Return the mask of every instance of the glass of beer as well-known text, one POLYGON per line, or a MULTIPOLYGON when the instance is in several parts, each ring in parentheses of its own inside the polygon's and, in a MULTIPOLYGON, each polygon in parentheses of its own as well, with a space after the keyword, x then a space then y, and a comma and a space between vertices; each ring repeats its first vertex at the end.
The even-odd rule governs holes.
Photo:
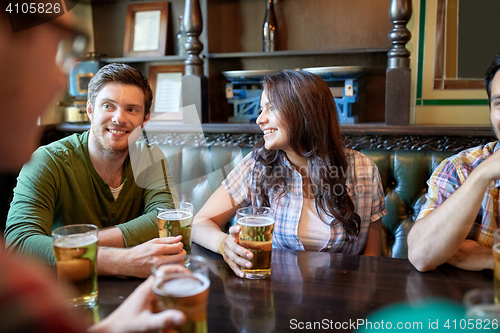
POLYGON ((184 312, 187 318, 186 323, 180 327, 177 327, 175 332, 184 333, 207 333, 207 305, 210 285, 208 265, 207 260, 200 256, 190 256, 190 265, 181 272, 169 272, 168 269, 173 264, 163 265, 153 268, 153 272, 155 279, 153 289, 157 301, 158 307, 157 311, 162 311, 168 309, 176 309, 184 312))
POLYGON ((191 231, 193 216, 193 205, 188 202, 174 202, 170 203, 159 204, 157 207, 157 219, 159 231, 159 237, 174 237, 180 235, 182 236, 183 247, 189 257, 191 253, 191 231))
POLYGON ((494 282, 495 296, 495 300, 496 304, 500 306, 500 229, 497 229, 494 233, 493 258, 494 256, 494 282))
POLYGON ((241 268, 244 273, 246 278, 251 279, 262 279, 270 276, 271 272, 271 265, 272 243, 274 224, 273 209, 266 207, 262 207, 251 206, 237 209, 237 223, 241 228, 239 235, 239 245, 249 250, 254 254, 251 260, 252 268, 241 268))
POLYGON ((61 227, 56 229, 52 232, 53 242, 53 251, 56 261, 58 278, 60 282, 67 283, 74 287, 69 292, 69 304, 75 306, 86 306, 91 307, 95 306, 98 294, 97 279, 97 273, 98 227, 90 224, 76 224, 61 227))
POLYGON ((484 289, 474 289, 470 290, 465 293, 463 301, 466 309, 466 317, 473 319, 479 319, 486 320, 484 319, 496 320, 500 320, 500 305, 495 303, 495 298, 494 289, 490 288, 484 289))

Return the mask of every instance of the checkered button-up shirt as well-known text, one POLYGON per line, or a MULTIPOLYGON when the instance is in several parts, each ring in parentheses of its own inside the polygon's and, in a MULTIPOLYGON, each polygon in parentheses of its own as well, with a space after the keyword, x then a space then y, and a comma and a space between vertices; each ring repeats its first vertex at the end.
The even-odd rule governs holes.
MULTIPOLYGON (((481 162, 500 149, 500 144, 496 141, 483 146, 467 149, 443 161, 434 172, 428 182, 429 189, 426 198, 426 202, 422 207, 419 214, 418 219, 425 217, 440 205, 458 189, 471 173, 481 162)), ((490 183, 483 197, 481 207, 467 238, 477 241, 480 245, 490 247, 493 245, 493 232, 497 229, 499 206, 499 197, 500 179, 490 183)))
MULTIPOLYGON (((347 235, 342 225, 334 220, 327 221, 330 225, 330 238, 324 251, 354 254, 360 254, 365 244, 370 223, 376 221, 386 214, 383 189, 377 167, 369 158, 356 151, 346 149, 348 164, 347 170, 329 170, 330 173, 339 172, 347 173, 347 179, 346 184, 349 189, 349 194, 354 203, 356 213, 361 217, 360 231, 358 236, 351 242, 347 241, 347 235)), ((270 205, 274 212, 275 225, 273 239, 273 247, 297 250, 304 250, 304 247, 298 236, 297 232, 303 205, 302 177, 298 171, 293 170, 292 177, 288 184, 289 190, 286 195, 279 197, 276 193, 278 189, 271 189, 267 194, 270 200, 270 205)), ((251 152, 241 162, 228 176, 223 182, 223 186, 235 201, 243 207, 254 205, 260 205, 257 194, 256 180, 263 171, 265 167, 257 167, 251 152)), ((341 187, 329 189, 335 193, 341 192, 341 187)), ((288 160, 284 161, 289 169, 293 169, 288 160)))

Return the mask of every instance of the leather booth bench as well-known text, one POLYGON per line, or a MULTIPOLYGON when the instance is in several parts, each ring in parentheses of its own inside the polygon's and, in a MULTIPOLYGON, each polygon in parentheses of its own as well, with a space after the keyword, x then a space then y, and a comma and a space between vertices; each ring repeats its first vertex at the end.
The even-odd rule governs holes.
MULTIPOLYGON (((427 188, 426 182, 433 171, 443 159, 455 153, 451 152, 440 152, 409 150, 388 150, 366 149, 360 151, 375 162, 378 167, 384 188, 387 213, 383 218, 382 243, 382 254, 389 257, 400 258, 407 258, 407 235, 414 222, 425 199, 427 188)), ((243 157, 250 152, 252 148, 226 147, 219 146, 205 147, 196 147, 165 145, 159 145, 166 156, 180 199, 193 202, 195 213, 199 210, 210 196, 220 185, 230 171, 240 162, 243 157)), ((2 204, 0 211, 3 231, 9 203, 12 195, 12 188, 15 183, 15 175, 0 176, 0 182, 2 186, 0 200, 2 204)))
MULTIPOLYGON (((400 258, 407 258, 407 235, 415 220, 418 215, 421 205, 425 202, 426 183, 433 171, 443 159, 455 153, 451 152, 441 152, 410 150, 383 150, 368 149, 360 151, 375 162, 378 167, 384 188, 387 213, 383 218, 382 245, 382 254, 389 257, 400 258)), ((193 202, 195 213, 199 210, 214 191, 220 186, 222 181, 244 156, 250 152, 252 148, 226 147, 217 146, 209 147, 190 147, 159 145, 167 158, 171 173, 175 181, 179 197, 183 200, 193 202)))

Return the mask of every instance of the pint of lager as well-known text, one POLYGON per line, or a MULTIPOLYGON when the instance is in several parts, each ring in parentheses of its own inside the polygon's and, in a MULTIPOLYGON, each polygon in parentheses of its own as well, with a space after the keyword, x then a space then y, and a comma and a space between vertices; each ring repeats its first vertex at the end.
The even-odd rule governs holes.
POLYGON ((271 273, 271 265, 272 243, 274 224, 274 218, 272 209, 265 207, 257 207, 251 206, 238 209, 237 214, 237 222, 241 229, 239 236, 239 244, 249 250, 253 253, 253 257, 251 261, 252 265, 250 269, 243 267, 241 268, 244 273, 246 278, 251 279, 259 279, 268 277, 271 273))
POLYGON ((158 307, 157 311, 162 311, 168 309, 176 309, 184 312, 187 318, 186 323, 180 327, 177 327, 175 332, 184 333, 207 333, 207 306, 210 283, 208 276, 208 266, 207 262, 203 257, 197 256, 191 256, 190 263, 186 272, 180 273, 181 272, 169 273, 165 268, 169 265, 164 265, 153 269, 155 280, 153 287, 154 294, 158 302, 158 307))
POLYGON ((490 288, 481 289, 477 288, 467 291, 464 296, 463 301, 465 306, 467 319, 473 319, 474 323, 481 321, 482 322, 498 323, 500 320, 500 307, 495 302, 495 298, 494 289, 490 288))
POLYGON ((174 202, 170 204, 161 204, 157 206, 157 219, 159 231, 159 237, 174 237, 180 235, 182 236, 183 247, 187 255, 191 255, 191 231, 193 216, 193 204, 186 202, 174 202))
POLYGON ((59 280, 71 284, 73 288, 69 297, 69 303, 74 306, 88 306, 93 307, 96 303, 98 291, 97 284, 97 244, 98 238, 97 234, 98 230, 97 226, 88 224, 79 224, 61 227, 56 229, 52 232, 53 240, 53 250, 56 261, 57 271, 59 280))

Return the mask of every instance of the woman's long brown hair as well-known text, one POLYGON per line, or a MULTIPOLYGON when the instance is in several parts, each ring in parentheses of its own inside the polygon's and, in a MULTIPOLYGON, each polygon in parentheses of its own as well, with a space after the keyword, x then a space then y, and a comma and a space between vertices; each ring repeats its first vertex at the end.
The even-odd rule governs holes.
MULTIPOLYGON (((355 211, 355 207, 346 184, 347 173, 354 171, 348 169, 348 165, 341 139, 337 108, 329 87, 323 79, 311 73, 300 71, 284 71, 264 77, 263 88, 271 104, 277 111, 284 124, 290 140, 289 145, 299 156, 303 156, 307 162, 317 210, 328 216, 333 217, 343 226, 350 240, 359 235, 360 223, 360 217, 355 211)), ((285 164, 285 152, 281 150, 267 150, 262 139, 254 148, 253 153, 258 167, 263 166, 265 170, 257 180, 257 192, 263 205, 269 205, 269 199, 268 194, 271 189, 278 189, 277 194, 279 198, 289 191, 288 184, 293 173, 285 164)))

